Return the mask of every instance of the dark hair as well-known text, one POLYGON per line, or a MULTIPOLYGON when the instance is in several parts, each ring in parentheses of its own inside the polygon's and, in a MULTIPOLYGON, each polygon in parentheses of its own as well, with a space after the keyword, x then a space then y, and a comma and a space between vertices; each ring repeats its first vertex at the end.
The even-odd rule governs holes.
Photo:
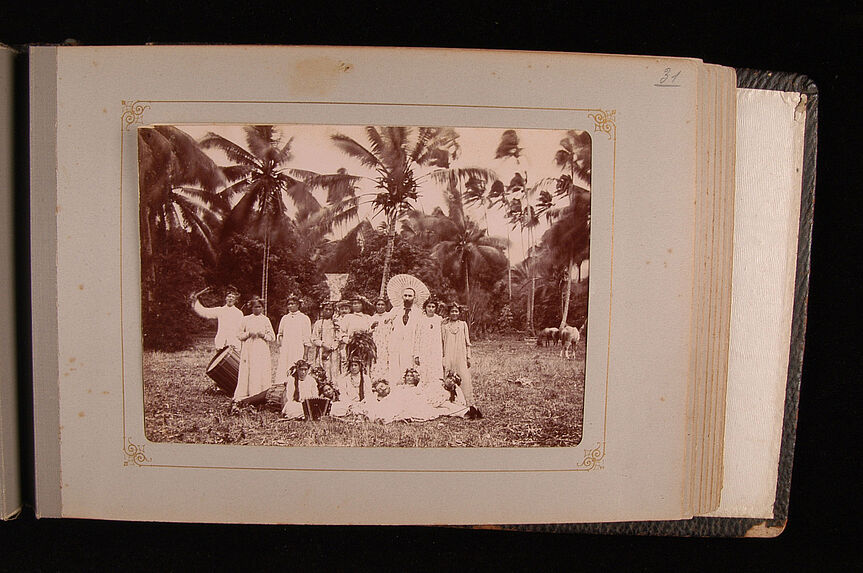
POLYGON ((431 304, 433 304, 438 307, 438 303, 435 299, 429 298, 424 302, 422 307, 424 311, 425 309, 426 311, 427 306, 431 304))
POLYGON ((260 303, 262 307, 263 305, 264 307, 265 301, 260 296, 254 295, 246 302, 245 306, 251 309, 255 304, 256 303, 260 303))
POLYGON ((462 313, 462 309, 458 303, 452 303, 447 307, 447 311, 450 312, 454 309, 459 311, 460 315, 462 313))

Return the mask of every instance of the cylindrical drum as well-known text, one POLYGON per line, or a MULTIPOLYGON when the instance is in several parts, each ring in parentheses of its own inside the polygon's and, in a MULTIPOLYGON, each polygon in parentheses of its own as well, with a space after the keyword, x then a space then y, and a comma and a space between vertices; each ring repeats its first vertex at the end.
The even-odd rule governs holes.
POLYGON ((286 390, 286 386, 283 384, 277 384, 270 387, 267 391, 265 399, 266 409, 278 412, 281 411, 284 405, 286 390))
POLYGON ((310 398, 303 401, 302 403, 304 415, 306 420, 318 420, 323 416, 329 414, 331 402, 326 398, 310 398))
POLYGON ((251 405, 260 404, 265 402, 269 390, 265 390, 259 393, 238 401, 239 404, 246 405, 251 405))
POLYGON ((227 346, 217 352, 207 367, 206 373, 218 386, 221 389, 229 395, 233 397, 238 381, 240 356, 232 346, 227 346))

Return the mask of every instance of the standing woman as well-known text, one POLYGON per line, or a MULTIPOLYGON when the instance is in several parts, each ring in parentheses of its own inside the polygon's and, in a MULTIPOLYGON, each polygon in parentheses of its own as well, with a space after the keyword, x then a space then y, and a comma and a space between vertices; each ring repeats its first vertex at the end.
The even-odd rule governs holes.
POLYGON ((380 297, 376 302, 375 307, 375 313, 370 319, 370 327, 372 334, 373 340, 376 346, 376 360, 371 369, 370 375, 373 380, 386 379, 389 375, 389 358, 388 353, 389 335, 392 330, 391 323, 385 323, 387 308, 386 301, 380 297))
POLYGON ((467 323, 461 319, 461 312, 458 304, 454 303, 449 307, 449 319, 441 326, 443 350, 443 368, 445 372, 453 372, 461 378, 461 388, 468 406, 474 411, 479 412, 474 407, 475 403, 470 372, 471 360, 471 345, 467 323))
POLYGON ((420 385, 424 387, 428 385, 438 386, 442 383, 444 376, 442 357, 443 352, 441 327, 443 318, 436 314, 437 303, 430 299, 423 303, 423 313, 419 326, 419 342, 420 362, 419 367, 420 385))
POLYGON ((271 357, 269 343, 275 341, 275 334, 269 318, 263 314, 263 300, 256 296, 247 303, 253 313, 243 317, 236 336, 241 342, 240 362, 237 386, 233 397, 232 412, 236 410, 238 402, 249 398, 266 391, 271 386, 271 357))
POLYGON ((275 385, 286 384, 289 377, 288 370, 299 360, 305 360, 312 346, 311 331, 311 322, 308 316, 299 310, 300 300, 296 295, 290 295, 287 300, 288 313, 284 315, 280 321, 277 337, 280 346, 279 353, 279 358, 275 380, 275 385))

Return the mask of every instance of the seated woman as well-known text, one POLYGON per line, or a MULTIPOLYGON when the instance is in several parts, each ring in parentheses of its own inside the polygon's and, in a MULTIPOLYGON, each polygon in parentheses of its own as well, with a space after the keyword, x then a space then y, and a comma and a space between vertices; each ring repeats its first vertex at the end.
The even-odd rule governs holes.
POLYGON ((396 401, 390 400, 391 389, 388 381, 382 378, 373 381, 371 395, 366 397, 362 404, 363 412, 369 420, 374 422, 389 423, 395 421, 399 416, 399 406, 396 401))
POLYGON ((304 360, 300 359, 289 369, 289 376, 293 378, 293 384, 288 384, 286 395, 285 403, 282 409, 282 413, 286 418, 293 419, 303 419, 304 415, 302 403, 306 399, 319 397, 318 382, 313 376, 309 375, 310 369, 310 364, 304 360))
POLYGON ((464 394, 461 389, 461 379, 457 373, 448 370, 443 380, 429 381, 420 385, 422 396, 439 416, 454 416, 465 417, 469 411, 464 394))
POLYGON ((387 399, 388 403, 387 414, 395 420, 412 421, 425 421, 435 419, 439 415, 424 397, 422 392, 418 385, 420 380, 418 370, 409 367, 405 372, 403 379, 391 388, 390 394, 387 399))
POLYGON ((363 413, 364 409, 361 407, 361 403, 365 400, 369 393, 368 383, 365 377, 363 369, 363 364, 360 359, 354 358, 349 361, 348 372, 339 379, 336 386, 339 396, 339 401, 332 404, 331 409, 331 415, 336 416, 343 416, 358 413, 363 413))

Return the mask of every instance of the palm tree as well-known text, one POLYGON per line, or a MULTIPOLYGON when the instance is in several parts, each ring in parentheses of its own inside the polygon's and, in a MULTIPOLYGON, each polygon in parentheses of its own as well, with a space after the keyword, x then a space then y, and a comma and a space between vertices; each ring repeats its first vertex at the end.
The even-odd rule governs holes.
POLYGON ((458 134, 450 128, 424 127, 417 128, 403 127, 379 127, 367 126, 365 130, 368 141, 368 147, 346 135, 336 134, 332 136, 333 143, 345 154, 357 160, 365 167, 374 172, 374 176, 362 176, 349 174, 343 171, 333 174, 320 175, 309 172, 303 174, 305 181, 309 186, 327 188, 330 212, 336 213, 329 220, 334 224, 347 221, 356 216, 356 209, 362 202, 373 205, 374 215, 384 214, 387 239, 380 296, 384 296, 389 275, 398 222, 404 215, 414 210, 414 203, 418 200, 420 184, 429 174, 419 175, 418 171, 423 168, 447 169, 459 153, 458 134), (351 190, 363 180, 370 180, 378 191, 368 194, 355 194, 351 190), (345 201, 354 207, 345 209, 345 201))
POLYGON ((556 165, 566 172, 558 180, 556 195, 569 197, 569 205, 561 209, 549 209, 547 213, 548 220, 553 223, 543 238, 558 261, 567 265, 566 280, 560 329, 565 326, 569 310, 573 266, 578 265, 579 270, 583 261, 589 257, 590 209, 590 194, 592 159, 590 134, 583 131, 569 130, 560 142, 560 149, 556 152, 554 160, 556 165), (577 186, 576 181, 582 184, 577 186))
MULTIPOLYGON (((506 208, 506 215, 512 225, 519 228, 522 236, 527 235, 527 256, 531 257, 535 245, 534 230, 539 222, 539 215, 551 207, 552 197, 548 189, 556 180, 545 178, 529 186, 527 170, 516 172, 502 195, 501 205, 506 208), (534 198, 538 199, 535 205, 531 203, 534 198)), ((523 151, 516 130, 504 130, 495 153, 495 159, 513 159, 520 168, 523 151)), ((531 276, 526 316, 528 333, 533 333, 535 329, 534 321, 535 277, 531 276)), ((527 271, 534 273, 534 265, 527 265, 527 271)))
POLYGON ((567 171, 571 182, 579 181, 583 183, 582 187, 589 189, 591 184, 591 172, 592 164, 591 141, 589 133, 585 131, 569 130, 560 142, 560 149, 555 153, 554 163, 563 170, 567 171))
POLYGON ((140 204, 139 209, 143 275, 148 283, 146 297, 152 297, 152 287, 157 281, 154 253, 163 249, 167 235, 176 232, 187 232, 198 238, 209 256, 215 260, 216 235, 221 217, 224 212, 224 204, 214 191, 225 182, 224 174, 192 137, 176 127, 164 125, 138 129, 139 183, 140 204))
POLYGON ((470 304, 470 278, 473 273, 483 267, 499 265, 503 266, 507 261, 503 251, 506 246, 506 239, 488 236, 486 231, 465 215, 462 194, 456 186, 452 186, 445 196, 448 210, 446 215, 438 208, 430 215, 412 213, 407 229, 422 240, 425 235, 430 234, 436 238, 431 254, 439 263, 443 272, 454 278, 456 282, 463 285, 463 299, 466 304, 470 304))
POLYGON ((569 205, 552 213, 555 217, 554 222, 543 236, 543 243, 547 245, 552 256, 555 261, 566 266, 566 280, 563 292, 564 300, 560 328, 565 327, 569 309, 573 269, 576 265, 579 269, 581 264, 589 255, 590 217, 590 192, 581 187, 576 191, 571 191, 571 201, 569 205))
POLYGON ((202 147, 220 149, 235 165, 223 168, 225 176, 231 185, 220 193, 225 202, 234 205, 225 222, 225 233, 229 234, 241 230, 264 242, 261 287, 262 298, 267 301, 269 256, 271 242, 282 238, 292 231, 296 223, 290 218, 287 199, 293 204, 298 219, 302 220, 322 207, 305 184, 294 176, 296 170, 285 167, 292 157, 291 151, 292 137, 283 142, 282 135, 271 125, 244 126, 247 149, 217 134, 210 132, 201 141, 202 147))

